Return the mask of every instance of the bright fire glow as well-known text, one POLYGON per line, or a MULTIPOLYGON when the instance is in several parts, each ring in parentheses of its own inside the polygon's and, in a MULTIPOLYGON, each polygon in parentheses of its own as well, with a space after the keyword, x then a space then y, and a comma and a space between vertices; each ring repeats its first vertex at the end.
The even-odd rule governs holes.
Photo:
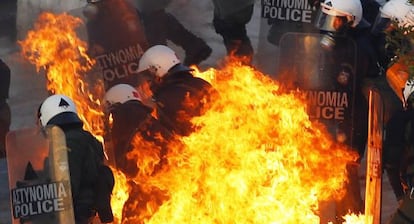
POLYGON ((19 42, 22 48, 22 55, 37 67, 37 71, 44 70, 48 81, 47 86, 47 90, 54 94, 64 94, 73 99, 77 107, 78 113, 83 121, 85 121, 85 129, 91 132, 103 142, 102 136, 104 132, 103 117, 100 100, 103 95, 103 81, 100 79, 92 79, 86 75, 91 75, 90 71, 94 62, 86 55, 87 44, 78 38, 75 30, 82 22, 81 20, 65 13, 58 15, 50 13, 42 13, 34 26, 34 30, 29 31, 25 40, 19 42))
POLYGON ((146 223, 320 223, 317 214, 319 201, 342 196, 342 184, 345 179, 345 164, 356 159, 356 155, 343 146, 338 145, 331 139, 323 126, 310 121, 306 112, 306 107, 300 92, 286 92, 281 90, 280 86, 268 77, 249 67, 236 62, 229 61, 226 66, 220 70, 211 69, 203 73, 196 71, 197 75, 209 80, 220 93, 220 97, 206 114, 193 120, 201 128, 190 136, 183 138, 179 145, 171 144, 167 155, 168 163, 162 170, 151 176, 147 176, 140 184, 145 188, 155 188, 163 190, 169 197, 157 210, 150 207, 155 212, 146 223))
MULTIPOLYGON (((131 181, 141 186, 145 193, 153 193, 147 200, 143 207, 133 207, 129 212, 137 212, 137 223, 278 223, 319 223, 318 210, 318 202, 343 196, 342 185, 346 181, 345 164, 355 160, 357 155, 343 146, 336 144, 321 124, 311 122, 306 112, 305 102, 300 91, 289 92, 283 90, 279 84, 257 71, 236 61, 228 61, 225 67, 219 70, 211 69, 203 73, 196 71, 197 75, 206 78, 221 94, 206 114, 193 120, 201 128, 194 133, 176 142, 170 144, 166 162, 157 172, 153 172, 161 157, 152 150, 142 150, 142 147, 152 147, 139 139, 134 139, 135 150, 127 156, 136 161, 141 169, 136 178, 128 181, 122 173, 115 172, 117 184, 114 193, 123 193, 131 191, 126 182, 131 181)), ((27 40, 21 42, 24 55, 39 68, 45 69, 48 81, 48 88, 51 92, 67 94, 77 103, 78 109, 89 130, 98 135, 103 136, 103 114, 100 103, 102 88, 91 88, 85 76, 93 63, 85 54, 86 45, 77 38, 74 29, 81 21, 66 14, 56 15, 45 13, 40 18, 33 31, 29 32, 27 40)), ((128 195, 113 196, 113 207, 119 223, 120 211, 128 195)), ((137 202, 141 195, 136 194, 137 202)), ((349 216, 357 219, 361 217, 349 216)))
MULTIPOLYGON (((44 70, 47 80, 47 90, 54 94, 64 94, 71 98, 75 103, 80 117, 84 123, 84 128, 89 131, 103 143, 105 130, 103 106, 100 100, 103 99, 104 90, 104 86, 102 78, 98 78, 100 73, 94 73, 92 68, 95 62, 86 55, 87 43, 78 38, 76 28, 83 23, 80 19, 65 13, 56 15, 56 14, 44 12, 40 15, 35 25, 33 30, 29 31, 25 40, 19 42, 21 46, 23 56, 36 66, 38 71, 44 70)), ((112 166, 116 180, 111 204, 114 209, 114 215, 117 220, 121 220, 123 204, 128 197, 128 191, 125 177, 112 166)))

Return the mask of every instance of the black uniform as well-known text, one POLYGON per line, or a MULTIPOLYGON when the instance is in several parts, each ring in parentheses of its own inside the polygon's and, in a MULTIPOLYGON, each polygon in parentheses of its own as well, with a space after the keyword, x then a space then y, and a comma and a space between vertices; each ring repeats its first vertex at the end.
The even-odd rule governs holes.
POLYGON ((367 141, 368 121, 368 102, 363 90, 363 81, 367 76, 368 68, 371 64, 371 59, 365 54, 366 52, 363 48, 370 46, 362 46, 370 29, 360 29, 356 28, 350 30, 346 33, 338 34, 345 38, 335 38, 335 45, 331 50, 332 58, 335 58, 336 61, 341 62, 341 52, 354 49, 349 49, 349 40, 352 40, 356 45, 357 62, 355 71, 351 71, 355 74, 352 79, 355 84, 352 93, 354 101, 352 104, 353 109, 349 120, 343 123, 348 127, 344 128, 347 130, 351 129, 351 137, 345 143, 347 144, 359 154, 359 160, 354 163, 347 164, 348 181, 346 183, 346 195, 336 204, 336 213, 340 223, 343 221, 341 217, 345 216, 350 211, 353 213, 362 213, 364 205, 360 191, 360 182, 358 170, 360 165, 358 163, 364 155, 367 141))
POLYGON ((113 142, 117 167, 121 169, 124 173, 133 178, 137 173, 139 168, 137 166, 135 161, 128 161, 126 154, 132 150, 131 141, 136 134, 140 134, 143 139, 149 142, 153 142, 163 150, 159 155, 165 155, 166 151, 166 144, 171 137, 171 133, 157 120, 151 115, 152 109, 140 102, 135 100, 132 100, 114 107, 111 111, 113 121, 113 125, 111 129, 112 142, 113 142), (157 138, 159 133, 162 138, 157 138))
MULTIPOLYGON (((171 133, 157 120, 151 115, 152 109, 148 107, 136 100, 132 100, 119 104, 111 108, 111 112, 113 120, 113 125, 111 131, 112 140, 114 147, 114 153, 117 168, 124 172, 131 179, 137 176, 140 168, 135 160, 127 158, 127 154, 133 150, 136 145, 133 145, 133 140, 137 135, 147 142, 155 144, 153 149, 161 160, 154 169, 153 173, 160 169, 164 162, 167 151, 167 144, 172 137, 171 133)), ((147 207, 147 202, 155 198, 159 199, 158 205, 161 205, 165 196, 156 187, 149 192, 142 189, 140 185, 130 180, 129 185, 132 189, 127 200, 124 205, 123 212, 123 223, 139 223, 143 220, 137 220, 133 218, 139 214, 143 215, 148 213, 141 211, 146 211, 147 207)))
POLYGON ((403 159, 407 159, 404 153, 404 148, 407 143, 406 136, 406 126, 410 119, 410 113, 414 112, 409 112, 402 110, 401 111, 394 113, 386 127, 387 132, 386 133, 384 144, 383 159, 383 163, 384 167, 387 172, 390 183, 397 200, 401 200, 404 196, 404 192, 401 185, 400 174, 400 169, 403 159))
POLYGON ((236 56, 243 57, 247 57, 247 59, 251 60, 254 52, 251 43, 250 39, 247 34, 246 26, 250 21, 252 17, 254 9, 254 1, 248 0, 244 1, 214 0, 213 1, 215 7, 214 10, 213 24, 216 33, 222 36, 224 44, 226 48, 228 55, 232 54, 236 56), (240 7, 242 7, 237 10, 233 10, 240 7))
POLYGON ((9 130, 11 122, 11 113, 9 105, 7 102, 8 97, 9 99, 10 77, 10 69, 7 64, 5 64, 0 58, 0 158, 6 157, 5 141, 6 136, 9 130))
POLYGON ((375 55, 373 50, 373 46, 370 42, 369 35, 370 29, 369 27, 361 28, 357 28, 350 31, 349 32, 350 37, 355 40, 357 48, 357 60, 356 79, 355 96, 354 133, 353 137, 354 139, 352 147, 358 150, 358 152, 361 158, 364 156, 367 140, 368 126, 368 98, 366 92, 364 88, 364 84, 366 79, 372 79, 377 78, 379 74, 378 69, 376 65, 376 58, 372 56, 375 55))
MULTIPOLYGON (((99 172, 101 172, 99 165, 104 163, 104 154, 102 144, 91 134, 82 128, 83 123, 57 124, 65 133, 67 148, 68 146, 68 156, 70 175, 71 187, 76 224, 90 223, 93 218, 98 212, 100 217, 108 216, 110 220, 113 218, 110 206, 110 198, 102 198, 103 196, 98 192, 112 191, 113 184, 109 188, 111 189, 101 189, 107 187, 107 186, 99 184, 100 176, 99 172), (106 206, 106 214, 102 214, 100 208, 101 208, 106 206)), ((53 119, 47 124, 54 125, 53 119)))
POLYGON ((383 164, 388 176, 389 181, 397 200, 401 203, 399 207, 388 223, 414 223, 414 187, 414 147, 414 111, 411 107, 408 110, 404 110, 394 113, 387 125, 387 130, 383 150, 383 164))
MULTIPOLYGON (((215 92, 210 83, 200 78, 194 76, 188 71, 181 71, 179 72, 170 72, 165 76, 163 78, 159 86, 153 86, 153 91, 154 93, 153 98, 156 104, 158 116, 162 124, 177 134, 185 136, 190 134, 195 129, 190 120, 194 117, 202 115, 207 108, 215 92)), ((175 69, 173 67, 170 71, 175 69)))
POLYGON ((332 52, 338 51, 335 57, 341 58, 340 52, 345 50, 346 51, 349 45, 345 45, 341 42, 341 38, 335 38, 341 36, 346 37, 351 40, 356 44, 356 66, 354 80, 355 84, 353 93, 353 113, 351 117, 352 129, 352 140, 348 145, 359 154, 359 160, 352 164, 347 165, 348 178, 349 180, 345 186, 347 191, 345 196, 336 206, 337 212, 337 216, 341 217, 345 215, 350 211, 354 213, 362 213, 364 205, 360 191, 360 183, 358 170, 360 161, 364 155, 367 143, 368 123, 368 101, 364 84, 366 79, 375 78, 378 74, 377 70, 372 68, 376 68, 376 59, 372 57, 373 47, 370 42, 369 36, 370 32, 370 27, 361 22, 360 24, 353 28, 349 27, 341 32, 333 34, 335 44, 331 49, 332 52))

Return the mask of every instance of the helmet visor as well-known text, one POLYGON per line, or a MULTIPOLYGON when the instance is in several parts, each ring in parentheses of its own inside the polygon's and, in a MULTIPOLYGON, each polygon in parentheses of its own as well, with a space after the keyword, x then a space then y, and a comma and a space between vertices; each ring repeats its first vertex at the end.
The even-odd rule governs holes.
POLYGON ((324 3, 321 3, 320 9, 319 9, 317 17, 315 21, 315 25, 318 29, 326 31, 335 32, 341 31, 344 28, 349 24, 355 19, 354 16, 346 12, 336 9, 331 6, 324 3))
POLYGON ((315 21, 315 26, 320 30, 334 32, 339 32, 345 28, 347 24, 347 17, 345 16, 340 16, 330 15, 325 13, 321 11, 320 10, 315 21))

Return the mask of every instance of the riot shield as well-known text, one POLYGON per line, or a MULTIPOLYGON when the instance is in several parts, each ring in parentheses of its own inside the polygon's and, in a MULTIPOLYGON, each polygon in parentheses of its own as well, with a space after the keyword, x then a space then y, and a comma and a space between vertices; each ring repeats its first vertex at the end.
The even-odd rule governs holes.
POLYGON ((281 1, 277 1, 261 0, 260 11, 260 26, 257 51, 256 56, 256 66, 265 73, 272 76, 275 75, 277 68, 277 58, 279 54, 279 46, 281 46, 280 42, 284 34, 292 32, 295 33, 319 33, 319 30, 314 26, 314 22, 317 15, 319 4, 318 6, 319 1, 309 0, 281 1))
MULTIPOLYGON (((93 3, 87 3, 84 7, 68 12, 73 16, 79 18, 83 21, 83 25, 77 28, 78 36, 88 44, 88 56, 95 61, 94 65, 83 77, 83 82, 88 84, 90 94, 100 101, 104 98, 105 91, 117 84, 126 83, 139 88, 149 77, 137 73, 139 60, 144 52, 148 47, 147 39, 142 24, 141 17, 135 7, 127 0, 106 0, 93 3), (103 83, 103 92, 101 86, 99 82, 103 83)), ((103 134, 106 155, 109 159, 109 163, 114 164, 113 157, 112 144, 110 139, 108 114, 105 114, 100 121, 103 121, 103 134)), ((150 100, 146 99, 142 100, 146 102, 150 100)))
MULTIPOLYGON (((321 42, 324 37, 320 34, 287 33, 280 39, 279 65, 274 78, 287 88, 294 90, 298 89, 303 92, 307 101, 307 106, 308 114, 311 120, 324 124, 333 139, 340 143, 352 146, 353 142, 355 108, 354 105, 355 100, 356 60, 356 45, 353 40, 343 37, 337 37, 335 49, 328 49, 321 47, 321 42)), ((352 194, 352 189, 359 189, 359 181, 354 174, 357 170, 355 165, 351 164, 347 168, 350 175, 347 187, 347 197, 336 202, 332 201, 326 203, 325 210, 321 212, 321 219, 331 221, 337 216, 341 217, 347 208, 353 208, 357 209, 360 197, 356 194, 352 194)))
POLYGON ((137 72, 139 60, 143 53, 148 47, 147 41, 141 21, 140 17, 134 7, 126 0, 108 0, 104 1, 99 1, 95 3, 88 3, 83 7, 79 9, 71 10, 70 14, 82 20, 84 25, 78 29, 79 36, 88 43, 88 55, 97 62, 91 71, 102 75, 105 85, 105 90, 116 84, 123 83, 128 83, 134 86, 138 85, 140 80, 137 72))
POLYGON ((381 94, 375 89, 371 89, 369 92, 369 113, 368 134, 367 159, 366 185, 365 198, 365 208, 366 224, 377 224, 381 222, 382 180, 382 151, 383 129, 384 106, 381 94))
POLYGON ((43 131, 37 128, 31 128, 13 131, 9 132, 6 139, 8 158, 7 156, 10 195, 12 223, 54 224, 59 223, 75 223, 73 210, 69 168, 65 138, 63 131, 59 128, 55 126, 48 127, 43 131))
POLYGON ((317 34, 289 33, 283 36, 281 40, 280 53, 279 68, 275 77, 281 84, 293 89, 298 88, 305 91, 308 102, 308 113, 311 119, 324 123, 334 138, 341 142, 352 145, 353 110, 355 82, 356 56, 356 46, 354 42, 348 38, 342 37, 337 39, 337 48, 333 50, 326 50, 319 45, 323 35, 317 34))

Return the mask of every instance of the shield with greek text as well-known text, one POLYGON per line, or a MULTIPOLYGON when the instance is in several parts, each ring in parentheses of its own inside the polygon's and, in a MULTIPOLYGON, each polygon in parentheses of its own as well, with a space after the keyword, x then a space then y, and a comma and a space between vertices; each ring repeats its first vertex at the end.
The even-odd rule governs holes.
POLYGON ((376 88, 369 89, 369 114, 368 119, 369 123, 368 128, 368 140, 366 157, 367 159, 366 182, 365 197, 365 210, 364 214, 371 217, 369 223, 381 223, 381 203, 382 183, 383 175, 382 177, 383 166, 382 162, 384 131, 383 127, 384 121, 384 103, 382 93, 376 88))
POLYGON ((279 67, 276 78, 284 85, 290 88, 303 90, 308 101, 308 113, 311 119, 324 123, 332 135, 337 141, 352 145, 353 138, 352 133, 354 109, 354 103, 356 60, 356 45, 354 41, 345 37, 336 37, 336 44, 335 48, 330 50, 322 47, 321 42, 324 36, 320 34, 287 33, 281 38, 279 67))
MULTIPOLYGON (((88 55, 94 62, 93 66, 83 77, 83 81, 88 84, 91 93, 98 99, 103 99, 105 92, 113 86, 122 83, 129 84, 139 89, 148 80, 148 76, 138 71, 139 60, 146 49, 148 49, 148 44, 144 29, 142 24, 141 17, 135 7, 127 0, 107 0, 91 3, 86 3, 84 7, 69 11, 71 15, 81 19, 83 23, 77 30, 78 36, 87 43, 88 48, 87 51, 88 55)), ((111 164, 113 159, 113 153, 108 132, 105 135, 105 150, 111 164)), ((105 133, 109 127, 107 113, 105 116, 105 133)))
MULTIPOLYGON (((345 37, 337 36, 335 40, 336 46, 330 49, 322 47, 324 38, 323 34, 297 33, 290 32, 283 35, 280 41, 279 64, 275 77, 278 81, 288 89, 295 90, 300 90, 304 95, 307 105, 307 111, 309 116, 312 121, 324 124, 333 139, 340 143, 350 146, 352 146, 355 138, 353 128, 358 121, 355 121, 355 110, 356 50, 356 45, 354 41, 345 37)), ((342 204, 334 201, 323 202, 324 205, 320 216, 321 220, 333 222, 337 216, 337 209, 341 208, 342 204)))
POLYGON ((8 173, 9 178, 10 200, 10 206, 13 224, 27 223, 40 224, 52 224, 75 223, 72 201, 69 166, 67 155, 67 150, 65 136, 62 130, 55 126, 50 126, 43 130, 36 128, 30 128, 12 131, 7 134, 6 141, 8 173))
POLYGON ((139 60, 143 53, 148 47, 148 45, 140 17, 136 9, 129 1, 123 0, 106 0, 93 3, 87 3, 83 8, 71 10, 70 14, 78 18, 82 18, 83 26, 79 28, 79 36, 87 42, 88 46, 88 55, 95 60, 95 65, 91 72, 100 74, 104 81, 106 90, 115 85, 121 83, 127 83, 136 86, 139 84, 138 65, 139 60))
POLYGON ((260 11, 260 26, 257 51, 256 55, 256 61, 257 67, 265 73, 272 76, 276 74, 278 63, 277 63, 279 52, 280 42, 283 35, 290 32, 301 33, 319 33, 319 30, 315 27, 314 22, 318 11, 319 1, 309 0, 261 0, 260 11))

